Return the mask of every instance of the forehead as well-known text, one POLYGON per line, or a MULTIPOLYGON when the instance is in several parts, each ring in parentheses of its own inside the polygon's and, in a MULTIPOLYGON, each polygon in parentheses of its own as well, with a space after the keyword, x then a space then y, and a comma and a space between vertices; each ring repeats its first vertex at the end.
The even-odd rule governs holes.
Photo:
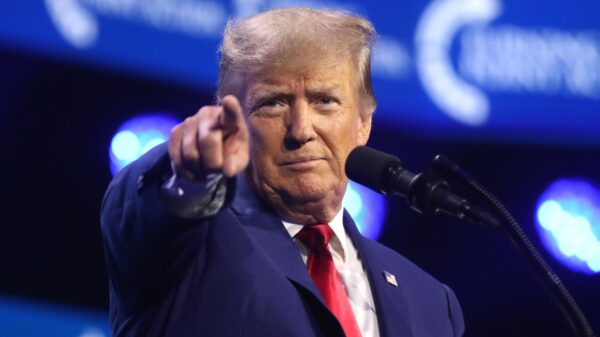
POLYGON ((338 90, 349 91, 355 88, 357 83, 356 73, 352 62, 347 61, 337 65, 323 65, 310 68, 302 67, 303 68, 282 67, 267 69, 248 74, 246 80, 247 96, 251 96, 256 93, 267 90, 292 90, 300 86, 308 90, 338 90))

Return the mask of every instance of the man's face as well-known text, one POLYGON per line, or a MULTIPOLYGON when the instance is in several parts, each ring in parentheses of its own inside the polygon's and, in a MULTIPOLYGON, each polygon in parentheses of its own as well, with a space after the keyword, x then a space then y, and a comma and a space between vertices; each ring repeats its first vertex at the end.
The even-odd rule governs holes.
POLYGON ((249 77, 243 106, 250 133, 250 164, 247 173, 249 180, 282 216, 298 221, 329 221, 339 210, 347 182, 344 167, 347 156, 352 149, 367 142, 371 124, 371 115, 360 113, 361 102, 355 76, 355 66, 349 61, 334 67, 313 69, 309 71, 288 73, 281 71, 262 72, 249 77), (316 219, 305 218, 301 215, 309 212, 315 213, 316 219))

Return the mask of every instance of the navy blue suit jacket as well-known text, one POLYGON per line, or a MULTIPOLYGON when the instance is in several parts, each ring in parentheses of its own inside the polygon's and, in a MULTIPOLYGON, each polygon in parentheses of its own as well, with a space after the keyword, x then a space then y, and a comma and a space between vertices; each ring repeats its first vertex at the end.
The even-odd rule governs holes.
MULTIPOLYGON (((281 336, 285 337, 344 336, 343 332, 334 316, 328 311, 316 287, 310 278, 297 248, 278 217, 249 187, 240 176, 236 186, 229 186, 231 199, 216 216, 202 220, 183 219, 170 214, 160 200, 159 189, 165 174, 169 173, 169 160, 164 146, 159 146, 120 173, 109 186, 103 204, 101 221, 110 281, 110 313, 113 336, 281 336)), ((424 337, 446 337, 462 335, 464 329, 462 312, 452 291, 394 251, 362 236, 346 211, 343 225, 357 249, 365 267, 373 294, 381 336, 424 337), (394 274, 399 285, 395 286, 386 281, 383 271, 394 274)))

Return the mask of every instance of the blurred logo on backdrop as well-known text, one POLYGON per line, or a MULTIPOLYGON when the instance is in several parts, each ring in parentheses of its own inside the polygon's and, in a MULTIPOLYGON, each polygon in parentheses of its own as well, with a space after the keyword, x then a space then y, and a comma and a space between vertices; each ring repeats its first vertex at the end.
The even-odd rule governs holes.
MULTIPOLYGON (((600 99, 600 32, 592 30, 582 31, 569 31, 544 27, 524 28, 514 25, 492 24, 502 15, 503 5, 501 0, 434 0, 424 10, 416 26, 414 37, 414 57, 410 55, 409 50, 399 39, 388 35, 382 35, 375 48, 373 59, 373 73, 375 77, 400 81, 408 80, 414 67, 423 88, 431 100, 443 113, 460 123, 472 126, 480 126, 488 123, 492 109, 489 93, 521 93, 600 99), (453 55, 453 48, 459 51, 453 55)), ((181 34, 194 38, 218 38, 229 16, 246 17, 269 8, 300 6, 341 8, 361 13, 366 11, 357 3, 342 4, 337 2, 290 0, 233 0, 229 7, 221 2, 185 0, 45 0, 47 11, 56 29, 73 47, 84 49, 93 47, 101 38, 103 26, 98 19, 126 22, 165 32, 181 34)))
POLYGON ((343 1, 290 0, 45 0, 35 3, 11 1, 0 2, 0 13, 10 13, 11 20, 0 20, 0 43, 23 47, 72 60, 109 66, 157 79, 177 82, 211 90, 218 79, 217 52, 221 33, 229 17, 242 18, 270 8, 300 6, 343 9, 363 15, 373 20, 380 35, 374 48, 372 63, 373 84, 379 101, 378 119, 404 131, 443 137, 475 138, 596 144, 600 125, 600 29, 597 13, 600 6, 596 0, 583 0, 568 5, 559 0, 533 0, 525 2, 512 2, 500 0, 432 0, 374 4, 365 0, 343 1))
POLYGON ((177 0, 173 1, 157 0, 45 0, 48 13, 58 31, 69 43, 78 48, 87 48, 94 44, 99 37, 100 27, 97 16, 123 20, 148 26, 160 30, 180 33, 197 37, 215 36, 219 35, 226 21, 227 13, 222 4, 210 1, 177 0))
MULTIPOLYGON (((350 3, 338 3, 322 1, 284 0, 232 0, 232 13, 220 2, 189 0, 44 0, 50 18, 56 29, 65 40, 75 48, 84 49, 93 47, 100 37, 101 26, 98 17, 142 25, 159 31, 183 34, 196 38, 219 38, 229 16, 244 18, 270 8, 297 6, 332 8, 342 8, 350 11, 361 12, 360 6, 350 3)), ((384 35, 378 40, 373 57, 373 73, 380 77, 402 79, 407 76, 410 66, 410 58, 407 48, 396 39, 384 35)))
POLYGON ((467 125, 480 125, 487 122, 490 112, 490 102, 483 89, 499 92, 523 92, 548 95, 563 95, 596 99, 600 98, 600 31, 564 31, 548 28, 522 28, 512 25, 490 25, 492 21, 501 15, 502 7, 500 0, 435 0, 426 9, 418 25, 415 38, 417 57, 416 65, 423 87, 437 106, 452 118, 467 125), (459 42, 458 69, 455 69, 450 50, 456 38, 459 42))

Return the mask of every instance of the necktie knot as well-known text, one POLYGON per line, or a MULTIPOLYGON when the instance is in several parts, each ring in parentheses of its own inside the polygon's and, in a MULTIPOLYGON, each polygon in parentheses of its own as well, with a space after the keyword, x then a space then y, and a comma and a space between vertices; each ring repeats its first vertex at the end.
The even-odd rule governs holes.
POLYGON ((320 251, 327 248, 330 240, 333 237, 334 233, 330 226, 327 224, 317 224, 313 225, 305 225, 296 235, 299 240, 312 251, 320 251))

